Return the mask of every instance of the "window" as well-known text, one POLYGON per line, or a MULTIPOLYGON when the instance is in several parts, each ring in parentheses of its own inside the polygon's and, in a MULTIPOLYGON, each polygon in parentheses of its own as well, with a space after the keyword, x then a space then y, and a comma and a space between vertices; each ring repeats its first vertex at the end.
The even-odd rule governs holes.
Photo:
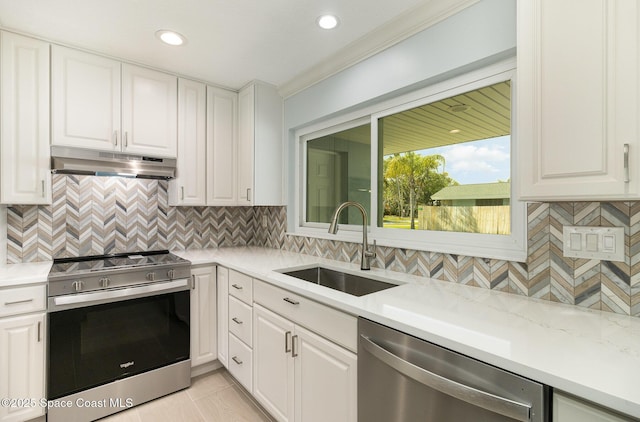
MULTIPOLYGON (((328 238, 327 227, 334 210, 341 203, 348 200, 360 202, 370 215, 369 233, 380 245, 519 261, 526 260, 526 221, 524 204, 513 199, 512 172, 516 143, 512 136, 512 63, 499 71, 485 69, 447 81, 401 97, 370 106, 366 110, 298 131, 300 175, 296 233, 328 238)), ((348 208, 341 217, 338 239, 357 241, 357 234, 348 230, 360 230, 361 216, 357 210, 348 208)))
POLYGON ((382 185, 378 193, 378 227, 417 230, 446 231, 507 235, 511 233, 510 220, 510 165, 511 93, 510 80, 494 84, 389 115, 378 119, 378 166, 383 170, 377 175, 382 185))

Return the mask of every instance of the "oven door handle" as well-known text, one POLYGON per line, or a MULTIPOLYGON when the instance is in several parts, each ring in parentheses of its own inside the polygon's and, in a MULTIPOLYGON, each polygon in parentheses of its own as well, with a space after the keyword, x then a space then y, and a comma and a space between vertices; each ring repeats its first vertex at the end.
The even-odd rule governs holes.
POLYGON ((140 286, 78 294, 58 296, 49 299, 49 312, 100 304, 125 300, 184 290, 189 290, 189 279, 179 279, 173 281, 151 284, 140 286))
POLYGON ((524 422, 530 422, 531 405, 515 401, 486 392, 439 375, 425 369, 405 360, 373 341, 369 337, 360 334, 361 344, 365 350, 381 361, 402 374, 424 385, 460 400, 510 418, 524 422))

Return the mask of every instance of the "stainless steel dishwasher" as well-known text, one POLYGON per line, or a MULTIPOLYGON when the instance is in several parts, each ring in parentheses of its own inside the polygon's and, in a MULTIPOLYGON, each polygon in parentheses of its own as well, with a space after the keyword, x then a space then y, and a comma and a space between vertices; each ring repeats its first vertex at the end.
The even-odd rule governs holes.
POLYGON ((500 369, 401 332, 363 318, 359 318, 358 369, 358 420, 362 422, 452 422, 549 422, 549 406, 550 388, 544 385, 500 369))

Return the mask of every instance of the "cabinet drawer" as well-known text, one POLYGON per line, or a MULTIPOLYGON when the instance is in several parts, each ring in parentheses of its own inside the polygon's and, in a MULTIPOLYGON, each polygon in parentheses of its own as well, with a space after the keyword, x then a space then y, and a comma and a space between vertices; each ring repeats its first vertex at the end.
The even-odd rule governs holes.
POLYGON ((252 345, 252 308, 234 297, 229 297, 229 331, 235 335, 246 344, 251 347, 252 345))
POLYGON ((231 333, 229 335, 229 359, 228 370, 249 392, 253 393, 252 386, 252 349, 251 349, 231 333))
POLYGON ((273 311, 294 322, 309 329, 334 342, 345 347, 353 352, 357 352, 357 318, 353 316, 314 301, 279 288, 259 280, 254 280, 254 300, 273 311))
POLYGON ((14 288, 3 290, 0 301, 0 317, 38 311, 46 310, 46 285, 33 286, 14 288))
POLYGON ((239 299, 248 305, 251 305, 253 300, 252 283, 251 277, 245 275, 240 273, 233 270, 229 270, 229 294, 239 299))

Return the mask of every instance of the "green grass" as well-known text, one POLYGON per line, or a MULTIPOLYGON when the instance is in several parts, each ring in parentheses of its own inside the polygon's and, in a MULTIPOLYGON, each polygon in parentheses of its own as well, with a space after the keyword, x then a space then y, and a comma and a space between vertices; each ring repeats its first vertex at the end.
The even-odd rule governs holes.
MULTIPOLYGON (((387 228, 410 229, 410 224, 411 220, 410 217, 401 217, 389 215, 385 215, 383 219, 383 228, 387 228)), ((416 229, 419 229, 417 217, 414 221, 416 229)))

